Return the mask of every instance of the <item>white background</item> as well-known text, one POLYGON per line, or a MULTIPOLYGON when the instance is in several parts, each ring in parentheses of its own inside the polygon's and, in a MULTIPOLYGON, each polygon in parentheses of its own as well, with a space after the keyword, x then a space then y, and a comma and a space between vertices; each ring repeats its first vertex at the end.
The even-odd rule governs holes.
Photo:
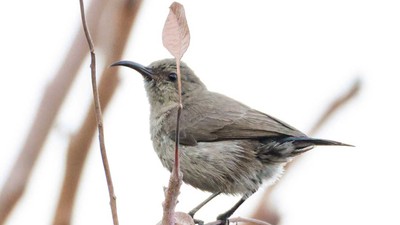
MULTIPOLYGON (((185 7, 192 39, 184 59, 211 90, 223 93, 257 109, 277 117, 306 132, 328 105, 358 78, 362 80, 362 89, 359 95, 334 116, 316 136, 354 144, 357 148, 320 147, 306 154, 281 183, 280 189, 272 197, 282 215, 284 225, 291 224, 342 224, 400 224, 398 213, 400 201, 398 132, 400 109, 399 105, 400 45, 400 2, 387 0, 379 1, 344 0, 332 1, 182 1, 185 7)), ((78 1, 26 1, 4 1, 0 3, 0 100, 1 104, 0 119, 0 187, 2 186, 21 148, 44 89, 60 66, 76 32, 81 32, 78 1)), ((122 82, 104 118, 107 148, 118 201, 120 224, 155 224, 161 217, 162 187, 167 184, 169 174, 161 165, 151 146, 148 123, 149 108, 140 75, 131 70, 122 69, 120 75, 122 82)), ((63 175, 68 137, 76 131, 91 99, 89 63, 86 63, 63 107, 34 170, 25 194, 10 217, 7 224, 51 224, 63 175)), ((161 32, 171 1, 148 0, 143 3, 124 58, 145 64, 171 55, 162 47, 161 32)), ((108 202, 108 195, 97 142, 94 142, 84 171, 72 224, 112 224, 108 202)), ((177 210, 188 211, 210 194, 183 185, 177 210)), ((210 221, 237 201, 238 197, 224 197, 218 199, 197 214, 199 218, 210 221)), ((257 204, 264 187, 238 210, 235 215, 246 216, 257 204)))

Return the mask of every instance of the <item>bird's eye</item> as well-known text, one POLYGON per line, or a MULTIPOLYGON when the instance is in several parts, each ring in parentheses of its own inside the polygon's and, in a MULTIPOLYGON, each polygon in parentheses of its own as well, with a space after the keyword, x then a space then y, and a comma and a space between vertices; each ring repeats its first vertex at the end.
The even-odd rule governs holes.
POLYGON ((169 80, 173 82, 177 80, 177 74, 175 73, 170 73, 168 76, 169 80))

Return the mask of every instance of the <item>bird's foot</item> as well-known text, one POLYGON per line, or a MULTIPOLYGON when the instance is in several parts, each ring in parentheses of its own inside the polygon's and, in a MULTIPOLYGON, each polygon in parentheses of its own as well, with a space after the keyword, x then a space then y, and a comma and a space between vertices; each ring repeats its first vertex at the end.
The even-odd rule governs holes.
POLYGON ((197 219, 195 219, 193 218, 194 223, 200 225, 204 225, 204 221, 197 219))
POLYGON ((224 213, 220 215, 217 217, 217 220, 221 221, 219 223, 219 225, 229 225, 229 222, 228 217, 231 216, 226 214, 228 213, 224 213))

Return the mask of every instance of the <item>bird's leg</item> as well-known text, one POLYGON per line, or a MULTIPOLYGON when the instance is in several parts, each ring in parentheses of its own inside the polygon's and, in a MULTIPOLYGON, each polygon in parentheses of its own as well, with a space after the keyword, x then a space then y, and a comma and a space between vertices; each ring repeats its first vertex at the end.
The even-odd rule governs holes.
MULTIPOLYGON (((218 192, 214 193, 205 200, 202 202, 197 206, 191 210, 188 214, 193 218, 195 214, 198 211, 205 205, 210 201, 221 193, 222 192, 218 192)), ((196 224, 202 224, 202 221, 198 220, 195 220, 196 224)))
POLYGON ((240 205, 246 201, 251 195, 252 193, 249 195, 247 194, 242 197, 233 207, 224 213, 219 215, 217 218, 217 220, 221 220, 220 225, 224 225, 228 224, 227 221, 228 218, 238 209, 240 205))

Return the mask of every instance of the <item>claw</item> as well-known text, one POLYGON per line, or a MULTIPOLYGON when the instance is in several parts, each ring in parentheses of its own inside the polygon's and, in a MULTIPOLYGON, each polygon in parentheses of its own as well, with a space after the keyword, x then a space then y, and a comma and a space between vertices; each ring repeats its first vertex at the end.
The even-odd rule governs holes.
POLYGON ((202 225, 204 225, 204 221, 197 219, 193 219, 195 224, 202 225))

